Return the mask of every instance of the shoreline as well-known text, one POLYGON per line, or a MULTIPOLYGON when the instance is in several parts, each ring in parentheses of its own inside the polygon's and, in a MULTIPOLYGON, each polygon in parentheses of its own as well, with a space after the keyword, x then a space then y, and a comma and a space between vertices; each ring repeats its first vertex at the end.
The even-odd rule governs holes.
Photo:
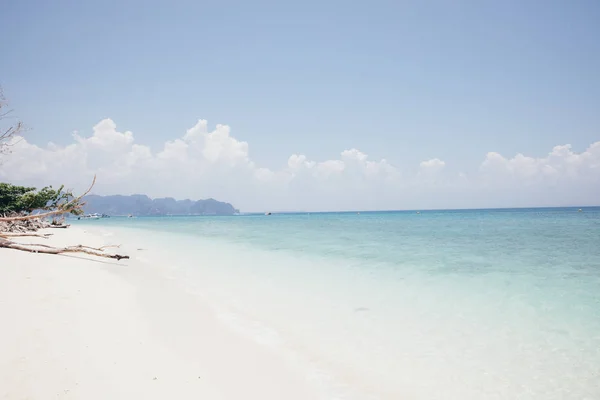
MULTIPOLYGON (((436 239, 416 226, 403 227, 411 236, 403 235, 403 248, 390 250, 381 265, 372 259, 355 259, 363 254, 316 231, 320 224, 315 221, 311 235, 293 232, 301 220, 270 230, 269 224, 194 223, 183 221, 179 224, 74 224, 47 240, 36 238, 19 240, 58 245, 123 245, 110 251, 131 256, 131 260, 116 261, 85 256, 32 254, 1 248, 0 254, 0 315, 10 328, 0 332, 0 352, 9 356, 0 361, 0 398, 46 399, 49 394, 67 398, 100 398, 319 399, 500 399, 523 396, 557 399, 570 395, 593 398, 599 393, 593 378, 598 375, 598 313, 590 306, 597 300, 596 273, 584 267, 596 258, 575 258, 579 252, 569 246, 566 254, 559 243, 548 251, 563 260, 563 264, 531 269, 528 265, 546 265, 517 251, 508 253, 491 241, 476 241, 479 250, 498 255, 498 260, 482 270, 464 269, 468 265, 441 263, 431 240, 456 251, 448 260, 456 262, 475 255, 462 248, 449 246, 445 236, 436 239)), ((581 235, 580 219, 573 216, 575 223, 565 224, 561 244, 581 235)), ((370 242, 359 234, 353 236, 379 252, 387 243, 375 235, 370 242)), ((533 250, 547 245, 517 231, 533 250)), ((576 243, 583 251, 589 245, 580 238, 576 243)), ((485 267, 485 257, 470 260, 485 267)), ((462 225, 482 227, 479 222, 466 222, 462 225)), ((348 218, 347 226, 355 226, 355 218, 348 218)), ((327 231, 333 238, 339 227, 327 231)), ((508 248, 521 248, 505 241, 508 248)), ((454 241, 465 237, 452 235, 454 241)))
POLYGON ((146 399, 183 398, 236 399, 244 398, 277 399, 298 399, 319 398, 305 376, 271 350, 237 334, 219 320, 201 299, 186 292, 169 276, 172 266, 156 264, 153 260, 153 249, 143 249, 143 238, 101 233, 98 228, 72 227, 65 230, 45 230, 53 235, 50 239, 32 238, 16 238, 23 243, 41 243, 58 246, 80 244, 91 246, 120 243, 119 253, 131 255, 131 260, 115 261, 83 255, 55 255, 28 253, 10 249, 0 249, 0 315, 4 316, 4 327, 0 332, 0 399, 86 398, 142 398, 146 399))

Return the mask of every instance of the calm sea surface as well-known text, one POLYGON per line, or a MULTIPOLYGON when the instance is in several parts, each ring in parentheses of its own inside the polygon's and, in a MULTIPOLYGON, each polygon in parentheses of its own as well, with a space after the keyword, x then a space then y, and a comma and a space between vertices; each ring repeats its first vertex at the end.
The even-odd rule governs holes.
POLYGON ((205 298, 227 325, 273 349, 306 373, 327 399, 600 399, 600 208, 566 209, 477 210, 449 211, 282 214, 272 216, 116 218, 73 223, 125 229, 129 232, 151 231, 150 239, 170 251, 168 259, 191 292, 205 298))

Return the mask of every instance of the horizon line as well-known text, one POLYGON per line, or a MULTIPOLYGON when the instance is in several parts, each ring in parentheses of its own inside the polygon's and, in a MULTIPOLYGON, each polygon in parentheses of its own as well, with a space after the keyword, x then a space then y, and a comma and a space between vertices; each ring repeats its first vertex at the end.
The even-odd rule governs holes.
POLYGON ((290 211, 258 211, 240 212, 240 214, 264 214, 265 212, 269 212, 272 214, 284 214, 307 213, 354 213, 361 212, 366 213, 389 212, 414 212, 443 211, 475 211, 498 210, 514 210, 537 209, 565 209, 572 208, 576 209, 593 208, 600 208, 600 205, 571 205, 567 206, 535 206, 513 207, 487 207, 465 208, 442 208, 412 209, 399 209, 365 210, 358 209, 350 210, 330 210, 308 211, 302 210, 290 211))

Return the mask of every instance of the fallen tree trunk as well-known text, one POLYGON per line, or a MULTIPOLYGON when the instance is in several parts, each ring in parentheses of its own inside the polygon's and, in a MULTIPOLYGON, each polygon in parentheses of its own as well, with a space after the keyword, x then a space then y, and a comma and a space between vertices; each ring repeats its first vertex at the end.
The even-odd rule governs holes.
POLYGON ((6 248, 35 253, 53 254, 76 253, 83 253, 95 256, 119 260, 124 259, 129 259, 129 255, 109 254, 103 252, 105 247, 98 248, 94 248, 80 245, 64 247, 61 248, 38 244, 21 244, 0 237, 0 248, 6 248))
POLYGON ((92 183, 88 189, 80 196, 72 199, 61 204, 52 204, 52 210, 37 214, 9 216, 0 216, 0 248, 5 248, 35 253, 51 254, 82 253, 99 257, 114 259, 118 260, 125 259, 129 259, 129 256, 117 254, 109 254, 104 252, 105 248, 119 246, 104 246, 99 248, 95 248, 81 245, 62 247, 56 247, 40 244, 29 244, 17 243, 8 238, 15 237, 38 237, 47 238, 52 234, 40 234, 30 233, 42 228, 66 228, 70 225, 57 225, 55 218, 52 224, 43 221, 43 219, 50 216, 54 217, 70 213, 75 214, 80 214, 85 203, 81 200, 90 192, 96 181, 95 175, 92 183))
POLYGON ((19 237, 38 237, 47 238, 53 234, 46 233, 48 234, 25 233, 2 233, 4 232, 0 233, 0 238, 19 237))
POLYGON ((51 211, 42 213, 25 215, 24 216, 4 217, 0 217, 0 221, 4 222, 21 221, 40 219, 47 217, 61 214, 65 214, 71 212, 69 209, 58 209, 51 211))

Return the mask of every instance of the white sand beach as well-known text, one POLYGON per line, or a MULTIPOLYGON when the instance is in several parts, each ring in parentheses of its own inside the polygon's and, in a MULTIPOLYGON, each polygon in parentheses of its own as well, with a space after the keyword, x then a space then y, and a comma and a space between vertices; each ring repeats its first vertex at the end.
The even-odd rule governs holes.
POLYGON ((22 243, 41 241, 45 244, 58 245, 84 244, 92 246, 120 243, 119 253, 131 255, 131 259, 118 261, 87 256, 35 254, 0 248, 0 399, 179 399, 314 399, 318 397, 305 377, 269 349, 238 335, 220 322, 200 299, 181 289, 168 275, 169 266, 153 263, 153 249, 143 248, 143 237, 106 236, 76 226, 64 230, 48 230, 54 234, 49 240, 38 238, 19 238, 22 243))

